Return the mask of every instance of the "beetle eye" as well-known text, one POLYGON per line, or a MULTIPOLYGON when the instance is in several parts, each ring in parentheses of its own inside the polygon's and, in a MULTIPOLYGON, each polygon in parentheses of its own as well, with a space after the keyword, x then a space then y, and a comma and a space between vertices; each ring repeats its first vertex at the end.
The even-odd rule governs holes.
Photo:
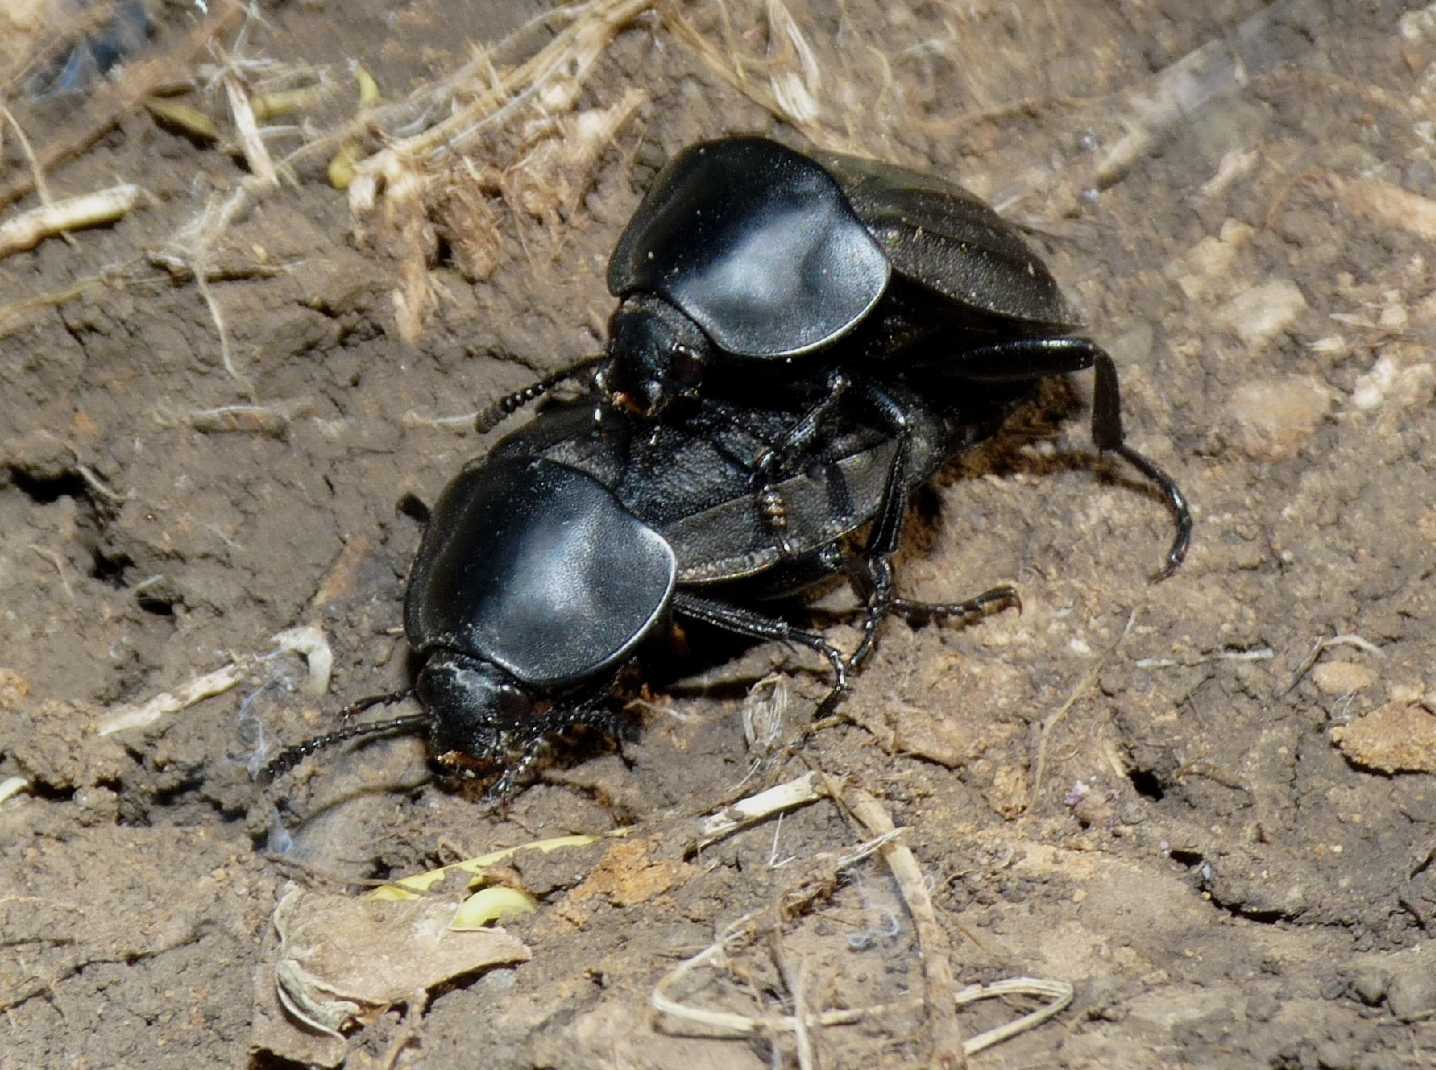
POLYGON ((500 721, 506 723, 517 723, 525 720, 532 714, 533 702, 529 695, 522 690, 511 686, 503 686, 498 689, 496 704, 496 712, 500 721))
POLYGON ((695 389, 701 382, 703 375, 703 362, 700 356, 687 346, 676 345, 671 352, 670 365, 670 373, 672 381, 680 390, 695 389))

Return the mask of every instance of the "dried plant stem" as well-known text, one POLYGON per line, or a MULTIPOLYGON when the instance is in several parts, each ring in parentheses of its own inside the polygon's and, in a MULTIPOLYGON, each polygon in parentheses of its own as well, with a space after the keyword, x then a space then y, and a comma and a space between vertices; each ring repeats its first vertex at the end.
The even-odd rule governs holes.
MULTIPOLYGON (((119 732, 148 727, 168 716, 186 709, 236 686, 255 665, 264 662, 266 655, 244 655, 216 670, 193 679, 171 692, 163 692, 142 703, 112 707, 96 726, 96 735, 108 736, 119 732)), ((308 694, 319 694, 327 686, 332 665, 332 655, 324 634, 312 625, 285 630, 271 638, 279 650, 297 653, 305 658, 309 671, 305 689, 308 694)))
MULTIPOLYGON (((36 193, 42 205, 47 208, 52 208, 53 202, 44 171, 37 158, 27 135, 11 110, 6 106, 0 105, 0 107, 13 130, 30 168, 36 193)), ((62 231, 60 235, 73 245, 73 240, 67 232, 62 231)))
POLYGON ((223 82, 232 117, 240 137, 241 148, 251 172, 260 183, 266 186, 274 186, 278 182, 274 164, 260 134, 257 118, 248 94, 233 74, 227 74, 223 82))
MULTIPOLYGON (((949 940, 945 931, 939 924, 921 868, 909 847, 894 839, 881 849, 880 853, 897 882, 915 926, 920 947, 926 985, 924 1003, 928 1019, 925 1043, 929 1045, 927 1063, 934 1066, 961 1067, 966 1065, 965 1042, 956 1013, 956 984, 951 964, 949 940)), ((871 836, 884 836, 896 831, 891 815, 877 798, 856 787, 842 788, 829 781, 828 787, 845 805, 853 816, 871 836)))
POLYGON ((0 257, 31 249, 47 237, 114 222, 129 212, 139 200, 141 189, 136 185, 125 183, 107 189, 51 202, 19 214, 0 225, 0 257))
POLYGON ((700 820, 694 847, 701 849, 739 830, 757 823, 772 815, 802 806, 827 796, 828 790, 818 773, 810 773, 801 777, 744 799, 715 814, 700 820))
POLYGON ((952 976, 946 934, 938 923, 925 878, 912 852, 899 842, 904 830, 895 827, 884 805, 868 793, 816 772, 739 802, 700 821, 700 835, 723 835, 762 817, 826 796, 841 802, 866 830, 878 834, 844 855, 824 854, 803 860, 792 870, 799 873, 774 909, 749 912, 726 927, 713 944, 678 965, 660 980, 651 994, 651 1005, 662 1013, 692 1025, 736 1035, 794 1034, 800 1064, 816 1062, 811 1031, 926 1008, 933 1026, 927 1034, 933 1042, 932 1065, 962 1066, 966 1057, 1034 1027, 1061 1012, 1073 1000, 1073 987, 1066 982, 1022 977, 957 989, 952 976), (871 1006, 824 1011, 809 1008, 802 968, 787 965, 776 928, 782 919, 808 909, 839 886, 838 873, 875 854, 881 854, 896 877, 917 931, 928 986, 924 997, 871 1006), (746 1015, 688 1004, 675 995, 689 977, 703 967, 724 968, 733 952, 752 943, 764 931, 773 939, 771 950, 794 1000, 793 1015, 746 1015), (964 1040, 956 1019, 956 1008, 983 999, 1026 995, 1047 1000, 1041 1007, 1006 1024, 964 1040))
POLYGON ((172 692, 162 693, 141 704, 116 707, 98 724, 97 735, 106 736, 128 730, 147 727, 172 714, 233 688, 243 676, 244 670, 238 663, 232 662, 219 669, 194 679, 172 692))
POLYGON ((1094 685, 1103 666, 1130 633, 1135 622, 1137 610, 1133 609, 1121 634, 1113 645, 1099 657, 1073 689, 1062 705, 1045 719, 1041 726, 1032 784, 1026 808, 1030 812, 1036 806, 1045 777, 1049 742, 1055 728, 1066 716, 1078 699, 1094 685))

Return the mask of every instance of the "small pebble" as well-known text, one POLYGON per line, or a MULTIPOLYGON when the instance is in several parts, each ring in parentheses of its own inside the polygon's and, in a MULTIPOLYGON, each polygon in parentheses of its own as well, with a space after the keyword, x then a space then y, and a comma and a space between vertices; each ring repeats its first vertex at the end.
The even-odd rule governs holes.
POLYGON ((1260 347, 1288 329, 1308 307, 1303 294, 1293 281, 1284 278, 1272 280, 1244 291, 1229 301, 1220 314, 1220 319, 1237 334, 1238 338, 1249 347, 1260 347))
POLYGON ((1386 993, 1387 1005, 1393 1015, 1404 1022, 1412 1022, 1429 1018, 1436 1013, 1436 973, 1433 969, 1429 956, 1417 955, 1403 962, 1394 973, 1386 993))
POLYGON ((1371 685, 1376 678, 1374 671, 1363 665, 1352 662, 1331 662, 1318 665, 1312 671, 1313 680, 1322 692, 1329 695, 1342 695, 1354 693, 1371 685))
POLYGON ((1386 994, 1389 977, 1386 969, 1371 965, 1358 967, 1350 977, 1351 991, 1364 1003, 1371 1006, 1378 1005, 1386 994))
POLYGON ((1331 407, 1332 396, 1326 387, 1305 376, 1285 376, 1247 381, 1234 391, 1226 407, 1226 415, 1234 443, 1254 460, 1273 461, 1295 456, 1322 422, 1331 407))

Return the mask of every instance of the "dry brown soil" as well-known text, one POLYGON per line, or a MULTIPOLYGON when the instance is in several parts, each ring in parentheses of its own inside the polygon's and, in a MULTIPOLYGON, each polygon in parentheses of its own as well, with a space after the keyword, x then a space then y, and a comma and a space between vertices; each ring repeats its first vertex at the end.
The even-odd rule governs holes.
MULTIPOLYGON (((1436 12, 1389 0, 790 3, 813 64, 752 4, 678 4, 714 48, 770 58, 740 92, 651 12, 608 40, 574 104, 607 109, 636 87, 634 113, 564 192, 548 183, 526 202, 512 132, 465 150, 504 179, 468 189, 501 241, 476 253, 462 195, 425 186, 419 221, 357 216, 324 176, 329 153, 300 161, 228 226, 207 253, 208 299, 184 268, 185 228, 249 175, 243 155, 162 125, 118 90, 155 60, 177 81, 221 54, 324 67, 340 90, 273 143, 276 156, 352 116, 357 58, 390 102, 448 74, 541 9, 536 0, 266 2, 241 43, 234 19, 214 39, 225 51, 182 53, 197 18, 187 3, 153 4, 157 35, 123 78, 86 100, 33 101, 11 80, 6 99, 37 152, 87 129, 100 135, 48 175, 54 198, 130 180, 147 192, 126 219, 0 259, 0 771, 26 785, 0 805, 0 1067, 285 1066, 305 1049, 266 1042, 252 1030, 273 975, 272 912, 287 881, 328 894, 537 838, 635 825, 640 850, 599 847, 513 861, 506 877, 541 898, 539 912, 508 927, 532 952, 527 964, 457 977, 352 1035, 340 1056, 360 1066, 633 1067, 798 1065, 791 1036, 719 1037, 648 1009, 657 979, 743 913, 776 908, 808 866, 865 838, 837 806, 822 801, 685 856, 687 820, 812 768, 862 787, 886 806, 922 868, 959 984, 1022 974, 1072 982, 1076 1001, 1054 1021, 972 1059, 975 1067, 1414 1067, 1436 1066, 1436 470, 1436 262, 1436 12), (890 623, 840 722, 751 771, 740 714, 750 684, 776 665, 791 701, 782 731, 795 739, 822 679, 802 655, 764 646, 721 668, 719 683, 654 690, 619 752, 594 740, 560 757, 500 815, 436 776, 417 737, 335 749, 268 789, 251 772, 275 746, 320 732, 343 703, 408 682, 399 605, 421 526, 395 506, 409 492, 426 501, 489 443, 456 418, 600 345, 610 305, 602 265, 655 163, 695 139, 753 130, 880 155, 958 178, 1024 225, 1121 367, 1129 439, 1180 479, 1198 519, 1191 559, 1172 580, 1150 584, 1171 524, 1150 490, 1090 449, 1082 380, 1021 416, 1002 440, 945 470, 918 509, 898 579, 913 596, 952 599, 1013 581, 1024 607, 963 629, 890 623), (97 736, 104 718, 241 659, 239 685, 142 728, 97 736), (329 693, 305 695, 302 662, 269 654, 275 632, 318 625, 335 652, 329 693), (412 345, 401 339, 395 292, 413 266, 416 235, 425 307, 412 345), (757 99, 787 91, 788 124, 757 99)), ((854 865, 731 961, 693 999, 749 1015, 791 1013, 798 974, 805 1008, 856 1006, 924 994, 924 968, 908 910, 877 858, 854 865)), ((851 1025, 812 1029, 810 1059, 820 1066, 907 1066, 932 1055, 925 1011, 897 1010, 851 1025)), ((6 124, 0 186, 31 174, 19 141, 6 124)), ((1002 1021, 1013 1007, 963 1011, 968 1032, 1002 1021)), ((224 89, 182 97, 227 117, 224 89)))

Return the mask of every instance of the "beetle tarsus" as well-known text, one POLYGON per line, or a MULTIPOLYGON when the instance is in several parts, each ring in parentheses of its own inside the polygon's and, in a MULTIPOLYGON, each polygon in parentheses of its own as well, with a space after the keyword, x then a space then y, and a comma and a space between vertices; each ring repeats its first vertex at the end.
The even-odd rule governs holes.
POLYGON ((785 559, 794 558, 797 554, 788 532, 789 527, 787 505, 781 494, 774 488, 769 485, 758 492, 759 515, 765 528, 777 540, 780 552, 785 559))
POLYGON ((856 672, 876 649, 879 625, 891 614, 895 593, 890 560, 886 556, 871 558, 867 563, 867 579, 870 586, 870 592, 866 601, 863 634, 858 646, 849 660, 849 664, 856 672))
POLYGON ((520 787, 525 783, 539 759, 548 748, 548 740, 542 736, 530 741, 516 759, 508 761, 499 777, 485 793, 484 798, 485 803, 500 808, 506 806, 520 787))
POLYGON ((769 531, 779 542, 783 556, 790 559, 797 556, 787 533, 787 505, 773 485, 784 472, 792 469, 795 459, 809 452, 819 439, 825 422, 841 403, 852 384, 851 378, 840 369, 832 369, 827 376, 825 395, 814 404, 774 442, 762 451, 755 461, 752 482, 760 507, 760 517, 769 531))
POLYGON ((1178 485, 1165 471, 1136 450, 1124 444, 1113 450, 1160 488, 1176 519, 1177 529, 1166 556, 1165 564, 1153 578, 1153 582, 1159 582, 1172 576, 1182 564, 1189 550, 1192 536, 1193 520, 1188 501, 1178 485))
POLYGON ((1009 609, 1016 609, 1020 616, 1024 607, 1019 592, 1012 585, 1002 584, 965 601, 948 603, 930 603, 898 598, 893 599, 891 607, 893 615, 902 616, 916 626, 933 619, 947 620, 953 618, 976 619, 1009 609))
POLYGON ((1187 499, 1174 480, 1162 469, 1125 443, 1119 381, 1115 364, 1109 354, 1089 338, 1073 337, 1014 339, 964 353, 954 374, 979 382, 1021 381, 1093 368, 1095 375, 1091 424, 1092 440, 1099 450, 1119 454, 1158 487, 1174 514, 1177 530, 1155 582, 1171 576, 1182 563, 1190 545, 1193 523, 1187 499))
POLYGON ((1152 461, 1125 443, 1121 420, 1120 390, 1115 364, 1106 352, 1092 344, 1094 352, 1095 379, 1092 425, 1094 441, 1100 449, 1118 454, 1158 487, 1173 512, 1177 529, 1166 556, 1164 566, 1153 578, 1154 583, 1169 577, 1181 566, 1189 549, 1192 535, 1193 521, 1187 499, 1173 478, 1152 461))
POLYGON ((405 700, 413 695, 412 687, 392 692, 374 695, 360 699, 341 709, 336 716, 338 720, 347 724, 351 722, 354 716, 375 706, 391 704, 405 700))

